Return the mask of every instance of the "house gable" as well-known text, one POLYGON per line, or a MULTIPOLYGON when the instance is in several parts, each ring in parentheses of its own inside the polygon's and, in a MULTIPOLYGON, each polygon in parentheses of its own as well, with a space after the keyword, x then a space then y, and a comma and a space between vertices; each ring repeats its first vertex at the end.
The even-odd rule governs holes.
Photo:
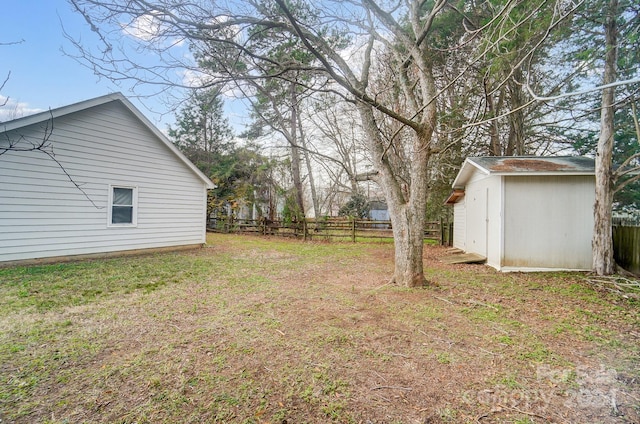
POLYGON ((40 126, 41 132, 30 140, 38 144, 46 132, 51 131, 57 126, 57 122, 60 118, 86 111, 99 106, 114 102, 120 104, 156 137, 159 142, 167 147, 184 165, 201 178, 208 188, 216 188, 208 177, 207 177, 169 141, 165 135, 159 130, 124 96, 120 93, 114 93, 84 101, 47 111, 31 115, 6 122, 0 124, 0 135, 36 125, 40 126))

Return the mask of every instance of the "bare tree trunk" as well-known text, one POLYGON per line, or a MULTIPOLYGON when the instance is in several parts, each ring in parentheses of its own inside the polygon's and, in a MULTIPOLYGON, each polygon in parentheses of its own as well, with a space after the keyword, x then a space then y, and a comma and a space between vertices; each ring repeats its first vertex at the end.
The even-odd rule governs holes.
POLYGON ((521 156, 526 153, 524 142, 525 138, 524 133, 524 110, 520 108, 524 105, 525 101, 523 97, 522 69, 517 68, 513 70, 513 74, 508 83, 511 110, 513 111, 509 116, 509 135, 507 145, 506 156, 516 155, 521 156))
POLYGON ((428 156, 427 152, 421 152, 412 163, 412 170, 411 175, 412 185, 407 201, 398 205, 391 206, 389 210, 393 228, 395 248, 395 268, 394 279, 397 284, 409 287, 425 286, 427 282, 424 276, 423 263, 424 230, 426 218, 427 182, 427 174, 428 156))
POLYGON ((298 120, 297 107, 296 84, 291 83, 290 92, 291 96, 290 119, 291 150, 291 166, 292 176, 296 198, 296 202, 298 209, 296 215, 300 215, 299 217, 305 217, 304 202, 304 195, 300 169, 300 154, 297 142, 297 125, 298 120))
MULTIPOLYGON (((497 119, 494 119, 489 123, 490 146, 489 153, 492 156, 502 156, 502 152, 497 119)), ((498 112, 495 107, 493 99, 493 95, 491 94, 487 79, 485 79, 484 84, 485 96, 487 107, 489 111, 489 115, 493 118, 498 114, 498 112)))
MULTIPOLYGON (((602 93, 601 124, 601 130, 598 142, 595 163, 595 193, 593 251, 593 269, 599 275, 609 275, 615 273, 615 262, 613 257, 612 216, 613 193, 612 186, 612 164, 614 141, 614 118, 615 110, 614 103, 615 87, 604 88, 602 93)), ((615 81, 617 77, 616 63, 617 57, 617 26, 616 21, 618 4, 618 0, 610 0, 605 13, 606 17, 605 26, 605 39, 606 49, 603 84, 609 84, 615 81)))
MULTIPOLYGON (((394 254, 395 261, 394 274, 390 282, 407 287, 413 287, 424 286, 427 282, 424 276, 423 258, 424 234, 428 178, 427 169, 430 153, 428 148, 419 149, 412 159, 410 175, 411 182, 410 187, 404 185, 394 173, 386 156, 385 145, 376 124, 372 109, 366 105, 359 105, 362 123, 369 140, 371 150, 374 154, 376 167, 378 172, 377 178, 387 201, 394 237, 394 254)), ((415 134, 415 145, 428 146, 428 140, 421 139, 419 134, 415 134)), ((431 133, 423 135, 430 140, 431 133)))
POLYGON ((302 148, 308 175, 312 201, 313 206, 314 210, 314 215, 317 223, 321 213, 318 198, 311 161, 309 151, 307 148, 305 134, 303 130, 302 122, 298 118, 298 128, 300 140, 300 145, 302 148))

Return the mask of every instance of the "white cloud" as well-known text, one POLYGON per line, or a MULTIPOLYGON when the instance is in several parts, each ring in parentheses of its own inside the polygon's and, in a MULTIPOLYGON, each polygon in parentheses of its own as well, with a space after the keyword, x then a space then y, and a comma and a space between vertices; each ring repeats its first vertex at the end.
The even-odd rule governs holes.
POLYGON ((44 109, 30 107, 28 103, 26 103, 14 100, 5 96, 0 95, 0 117, 0 122, 5 122, 25 116, 30 115, 44 111, 44 109))
POLYGON ((163 21, 163 15, 161 12, 153 11, 144 15, 140 16, 128 23, 122 23, 121 27, 124 34, 139 40, 146 42, 156 43, 164 47, 178 47, 184 45, 186 39, 179 37, 168 35, 169 25, 163 21))
POLYGON ((212 78, 211 76, 199 71, 196 69, 185 69, 180 71, 183 84, 188 87, 196 88, 201 87, 211 82, 212 78))
POLYGON ((152 41, 161 35, 162 24, 159 18, 158 19, 159 14, 155 12, 151 12, 150 14, 146 14, 138 17, 128 24, 122 24, 122 28, 124 33, 132 37, 145 41, 152 41))

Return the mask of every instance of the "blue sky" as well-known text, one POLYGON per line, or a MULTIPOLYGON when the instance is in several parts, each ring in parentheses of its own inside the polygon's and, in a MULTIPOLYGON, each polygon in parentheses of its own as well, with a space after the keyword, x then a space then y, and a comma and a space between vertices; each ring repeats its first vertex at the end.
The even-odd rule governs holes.
MULTIPOLYGON (((9 97, 9 103, 0 109, 0 122, 32 113, 62 106, 114 92, 119 91, 129 98, 159 129, 166 130, 167 125, 173 123, 173 114, 159 96, 148 98, 137 98, 131 91, 131 83, 125 82, 118 86, 104 78, 94 75, 92 70, 85 67, 63 52, 75 53, 73 45, 64 36, 63 29, 75 39, 80 39, 84 42, 95 40, 94 36, 85 20, 64 0, 4 0, 2 6, 2 25, 0 25, 0 85, 10 75, 6 83, 0 92, 0 105, 3 98, 9 97)), ((243 118, 234 116, 231 121, 236 130, 240 129, 243 118)))
POLYGON ((75 36, 81 36, 89 33, 88 26, 81 16, 72 12, 70 5, 64 0, 23 0, 5 2, 2 8, 3 22, 0 26, 0 69, 0 78, 5 79, 10 72, 11 74, 0 94, 10 98, 10 109, 15 109, 16 104, 27 111, 42 110, 58 107, 121 90, 108 81, 93 75, 92 71, 80 65, 72 58, 64 54, 61 49, 73 51, 71 44, 63 35, 63 24, 66 31, 75 36))

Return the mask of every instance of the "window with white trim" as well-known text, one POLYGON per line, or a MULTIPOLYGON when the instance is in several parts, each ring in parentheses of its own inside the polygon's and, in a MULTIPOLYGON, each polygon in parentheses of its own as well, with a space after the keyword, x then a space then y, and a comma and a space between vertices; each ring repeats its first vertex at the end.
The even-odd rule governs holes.
POLYGON ((135 226, 137 223, 137 187, 115 186, 110 186, 109 201, 108 226, 135 226))

